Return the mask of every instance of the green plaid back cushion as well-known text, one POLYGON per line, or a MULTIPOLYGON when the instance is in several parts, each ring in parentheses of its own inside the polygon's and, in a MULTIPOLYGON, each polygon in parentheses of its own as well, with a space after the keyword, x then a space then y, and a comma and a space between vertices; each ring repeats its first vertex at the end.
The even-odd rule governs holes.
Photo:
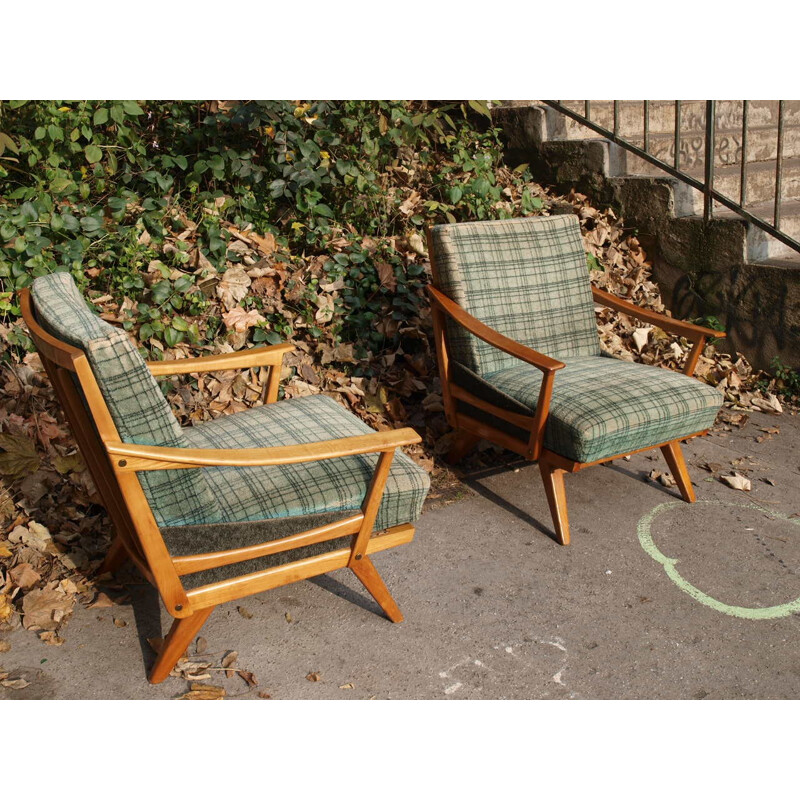
MULTIPOLYGON (((535 217, 433 226, 432 232, 438 287, 468 312, 502 334, 552 357, 596 356, 600 351, 587 265, 578 219, 572 214, 549 217, 535 217)), ((517 360, 466 332, 463 328, 448 322, 447 334, 451 357, 481 376, 517 364, 517 360)))
MULTIPOLYGON (((30 288, 39 322, 55 337, 83 350, 86 354, 111 415, 122 440, 126 442, 174 447, 186 447, 182 431, 158 385, 135 347, 125 333, 102 320, 89 309, 71 276, 63 271, 36 278, 30 288)), ((219 511, 201 473, 196 470, 166 470, 138 473, 138 477, 159 525, 178 524, 201 517, 219 520, 219 511)))

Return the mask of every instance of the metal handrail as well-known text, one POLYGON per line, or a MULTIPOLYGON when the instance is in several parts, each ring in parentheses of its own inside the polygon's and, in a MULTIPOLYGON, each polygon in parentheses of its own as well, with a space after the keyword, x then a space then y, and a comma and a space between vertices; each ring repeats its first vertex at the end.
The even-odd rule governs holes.
POLYGON ((753 214, 744 207, 746 201, 748 100, 743 101, 742 118, 742 150, 740 195, 738 203, 717 191, 714 187, 716 100, 706 100, 705 126, 704 179, 699 180, 680 169, 681 115, 681 100, 675 100, 675 144, 674 163, 670 164, 648 152, 649 146, 649 101, 643 101, 643 149, 619 135, 619 100, 613 100, 613 131, 591 121, 591 101, 584 100, 584 115, 572 110, 557 100, 543 100, 545 104, 667 173, 702 193, 704 200, 703 216, 705 224, 709 224, 714 216, 714 201, 727 208, 795 251, 800 252, 800 242, 780 230, 780 219, 782 196, 782 171, 785 101, 779 100, 774 209, 772 224, 753 214))

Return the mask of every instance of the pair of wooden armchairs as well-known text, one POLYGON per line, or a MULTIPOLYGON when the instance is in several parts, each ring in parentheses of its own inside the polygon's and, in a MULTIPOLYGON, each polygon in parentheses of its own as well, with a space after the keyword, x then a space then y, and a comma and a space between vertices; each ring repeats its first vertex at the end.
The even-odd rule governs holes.
MULTIPOLYGON (((37 278, 21 298, 23 315, 117 534, 100 571, 115 571, 129 558, 157 589, 174 622, 148 679, 163 682, 216 605, 344 567, 351 569, 394 623, 403 616, 370 559, 370 554, 410 542, 429 487, 428 476, 397 448, 421 441, 411 428, 376 433, 330 398, 318 395, 276 402, 282 359, 292 346, 278 345, 218 356, 145 363, 126 333, 99 319, 88 307, 69 273, 56 273, 37 278), (156 381, 158 376, 268 366, 266 401, 262 406, 181 429, 156 381)), ((456 459, 483 437, 539 462, 556 530, 563 545, 570 541, 562 474, 641 449, 661 446, 686 501, 695 499, 677 442, 710 427, 722 400, 719 392, 683 375, 607 357, 600 352, 591 291, 577 218, 559 217, 434 226, 429 237, 434 286, 430 288, 446 413, 458 436, 451 458, 456 459)), ((719 334, 648 312, 595 289, 594 298, 696 341, 686 371, 693 370, 705 336, 719 334)))

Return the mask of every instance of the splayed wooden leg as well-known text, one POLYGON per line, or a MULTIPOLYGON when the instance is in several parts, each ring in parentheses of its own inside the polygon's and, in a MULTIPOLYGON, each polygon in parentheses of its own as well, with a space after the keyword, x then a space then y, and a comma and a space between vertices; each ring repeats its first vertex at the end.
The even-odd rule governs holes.
POLYGON ((564 480, 565 470, 554 466, 547 461, 546 456, 541 456, 538 462, 547 498, 551 513, 555 531, 559 540, 562 545, 570 545, 570 534, 564 480))
POLYGON ((108 552, 97 573, 99 575, 106 573, 114 573, 120 569, 129 558, 127 551, 120 536, 116 535, 112 542, 108 552))
POLYGON ((351 569, 386 614, 391 621, 397 623, 403 621, 404 617, 369 557, 365 555, 359 560, 351 563, 351 569))
POLYGON ((660 448, 662 452, 684 500, 689 503, 695 502, 696 498, 695 494, 682 451, 680 447, 680 442, 676 440, 668 443, 664 445, 660 448))
POLYGON ((150 684, 157 684, 166 679, 178 660, 182 656, 213 610, 214 606, 200 610, 188 617, 174 620, 169 633, 165 640, 149 678, 150 684))
POLYGON ((463 430, 458 430, 446 457, 447 463, 454 464, 461 460, 477 443, 480 437, 463 430))

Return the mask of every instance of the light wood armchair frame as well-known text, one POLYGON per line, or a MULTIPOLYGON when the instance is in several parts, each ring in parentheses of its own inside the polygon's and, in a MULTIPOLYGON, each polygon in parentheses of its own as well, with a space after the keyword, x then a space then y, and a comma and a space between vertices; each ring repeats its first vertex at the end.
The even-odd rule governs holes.
MULTIPOLYGON (((707 433, 703 431, 675 440, 589 462, 574 461, 544 448, 543 443, 554 383, 558 372, 565 364, 505 336, 471 315, 439 289, 432 235, 428 229, 427 240, 433 283, 429 286, 435 342, 445 413, 449 424, 457 432, 447 460, 454 464, 465 456, 481 438, 520 454, 528 460, 538 462, 557 537, 562 545, 569 545, 570 534, 563 475, 646 450, 660 448, 684 500, 691 503, 696 499, 679 442, 707 433), (535 413, 530 416, 503 409, 457 385, 452 378, 446 333, 447 318, 494 347, 538 368, 543 373, 535 413), (458 410, 459 400, 506 421, 531 434, 526 442, 458 410)), ((671 333, 687 338, 693 345, 683 370, 685 374, 692 375, 708 338, 723 338, 725 333, 678 320, 636 305, 598 288, 592 287, 592 294, 595 302, 642 320, 671 333)))
MULTIPOLYGON (((116 533, 99 573, 114 572, 130 559, 158 592, 174 621, 149 677, 151 684, 164 681, 216 605, 345 567, 351 569, 393 623, 404 618, 369 557, 373 553, 410 542, 416 530, 412 524, 399 524, 377 535, 373 529, 396 448, 420 442, 419 434, 407 428, 298 445, 245 449, 197 449, 148 446, 122 442, 84 351, 54 338, 37 323, 29 290, 21 291, 21 305, 24 318, 116 533), (212 466, 246 467, 298 463, 378 452, 379 457, 361 510, 338 521, 276 540, 241 548, 177 557, 170 556, 136 473, 145 470, 202 468, 212 466), (184 591, 180 576, 278 553, 350 535, 353 543, 348 547, 184 591), (86 404, 75 386, 73 376, 78 379, 86 404)), ((169 361, 146 362, 153 376, 181 374, 269 366, 265 402, 276 402, 283 356, 294 348, 288 343, 235 353, 169 361)))

